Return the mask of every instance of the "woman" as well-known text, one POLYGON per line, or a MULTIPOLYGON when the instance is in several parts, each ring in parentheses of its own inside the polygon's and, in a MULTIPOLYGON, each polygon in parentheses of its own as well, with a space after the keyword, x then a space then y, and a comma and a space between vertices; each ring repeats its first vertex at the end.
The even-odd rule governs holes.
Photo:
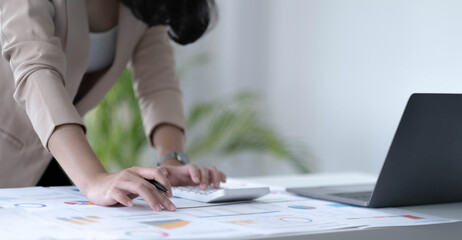
POLYGON ((133 206, 132 198, 142 196, 153 210, 160 211, 162 207, 173 212, 176 208, 168 199, 171 195, 171 185, 199 185, 204 189, 211 183, 216 188, 227 177, 214 167, 198 167, 177 157, 184 148, 184 121, 179 84, 174 72, 173 52, 168 37, 181 44, 188 44, 198 39, 206 30, 214 10, 212 1, 200 0, 91 0, 84 1, 48 0, 0 0, 1 22, 1 45, 3 58, 0 59, 0 69, 2 76, 0 82, 0 187, 13 187, 32 186, 38 183, 49 182, 47 174, 56 175, 53 165, 53 156, 74 183, 89 200, 99 205, 112 205, 118 203, 128 206, 133 206), (87 141, 82 116, 99 102, 120 76, 128 63, 134 74, 134 88, 140 104, 145 132, 151 145, 157 147, 161 162, 160 168, 135 167, 110 174, 106 172, 87 141), (155 179, 166 187, 170 192, 163 194, 145 179, 155 179))

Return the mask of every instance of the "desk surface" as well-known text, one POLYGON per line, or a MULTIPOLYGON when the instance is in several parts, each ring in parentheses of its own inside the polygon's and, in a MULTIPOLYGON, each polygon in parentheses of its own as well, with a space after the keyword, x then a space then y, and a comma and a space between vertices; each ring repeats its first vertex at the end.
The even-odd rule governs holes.
MULTIPOLYGON (((314 239, 333 240, 337 239, 342 240, 375 239, 373 240, 390 239, 422 240, 429 239, 462 239, 462 223, 455 223, 421 226, 383 228, 363 230, 345 230, 323 233, 297 235, 274 237, 270 239, 314 239)), ((242 180, 274 186, 287 187, 318 186, 341 185, 368 183, 375 183, 377 177, 373 175, 352 172, 350 173, 326 173, 301 175, 279 176, 259 177, 241 178, 242 180)), ((449 203, 447 204, 426 205, 420 206, 406 207, 400 208, 403 209, 436 216, 462 220, 462 203, 449 203)))
MULTIPOLYGON (((136 203, 133 208, 103 207, 93 205, 74 187, 42 188, 34 187, 21 189, 1 189, 4 202, 0 207, 3 211, 0 215, 0 236, 15 236, 19 234, 25 234, 36 240, 38 231, 46 238, 65 238, 71 235, 70 231, 79 236, 85 236, 89 230, 95 230, 91 234, 92 238, 101 239, 95 236, 111 236, 118 240, 120 236, 140 237, 153 236, 154 232, 174 239, 188 237, 192 239, 202 239, 202 236, 230 238, 240 236, 247 236, 246 239, 321 239, 325 240, 374 239, 419 239, 462 239, 462 222, 402 227, 370 228, 366 230, 358 230, 357 226, 384 226, 368 222, 364 225, 352 224, 340 225, 348 230, 327 231, 324 229, 338 229, 339 227, 332 228, 328 223, 327 228, 321 228, 317 225, 310 225, 310 229, 305 225, 297 225, 286 228, 278 222, 272 222, 271 219, 280 219, 278 215, 270 217, 263 215, 261 223, 255 231, 248 232, 222 226, 230 219, 220 219, 230 212, 237 213, 254 214, 256 206, 252 203, 247 203, 216 206, 209 206, 208 211, 197 206, 195 201, 193 207, 191 201, 186 204, 186 199, 176 199, 178 206, 183 205, 184 211, 176 213, 162 212, 154 215, 143 199, 135 199, 136 203), (173 231, 150 229, 146 230, 146 224, 151 225, 170 223, 181 224, 174 226, 180 227, 187 226, 182 224, 189 224, 185 231, 173 231), (214 217, 209 221, 195 221, 201 217, 214 217), (124 218, 130 218, 131 221, 125 221, 124 218), (130 235, 134 233, 141 233, 141 235, 130 235), (263 236, 253 238, 248 236, 263 236), (24 226, 28 226, 25 232, 24 226), (312 232, 322 230, 324 232, 312 232), (27 211, 20 208, 27 208, 27 211), (190 221, 183 221, 182 218, 190 221)), ((376 178, 370 175, 357 173, 332 173, 328 174, 319 174, 261 177, 241 178, 236 184, 252 185, 251 182, 267 185, 283 187, 340 185, 374 183, 376 178)), ((447 204, 407 207, 402 209, 436 216, 462 220, 462 203, 447 204)), ((257 212, 267 214, 285 211, 291 204, 280 200, 282 196, 288 197, 289 201, 299 201, 297 197, 285 194, 279 187, 274 191, 279 202, 266 202, 278 211, 268 212, 270 208, 256 208, 266 212, 257 212)), ((335 222, 345 213, 349 216, 349 209, 344 209, 332 214, 326 214, 334 220, 327 223, 335 222)), ((308 219, 310 214, 315 214, 313 209, 312 213, 298 212, 294 215, 283 215, 298 219, 308 219)), ((308 199, 300 201, 321 208, 331 205, 308 199)), ((369 212, 365 216, 372 217, 385 215, 376 215, 376 210, 361 209, 362 213, 369 212)), ((394 209, 384 209, 382 213, 394 209)), ((170 229, 167 225, 163 229, 170 229)))

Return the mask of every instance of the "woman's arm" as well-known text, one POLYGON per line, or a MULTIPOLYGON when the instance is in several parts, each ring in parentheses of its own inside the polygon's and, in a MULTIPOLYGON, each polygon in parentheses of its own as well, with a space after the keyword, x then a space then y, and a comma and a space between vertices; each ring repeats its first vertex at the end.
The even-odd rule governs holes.
POLYGON ((107 173, 90 146, 81 127, 74 124, 65 124, 57 127, 51 136, 48 145, 50 151, 76 185, 89 200, 98 205, 112 205, 118 203, 128 206, 134 206, 131 199, 139 195, 146 201, 153 210, 157 211, 161 210, 160 205, 171 211, 175 210, 174 204, 167 197, 172 197, 170 183, 165 176, 167 173, 166 169, 158 168, 133 167, 116 173, 111 174, 107 173), (169 193, 165 195, 144 179, 155 179, 168 188, 169 193))

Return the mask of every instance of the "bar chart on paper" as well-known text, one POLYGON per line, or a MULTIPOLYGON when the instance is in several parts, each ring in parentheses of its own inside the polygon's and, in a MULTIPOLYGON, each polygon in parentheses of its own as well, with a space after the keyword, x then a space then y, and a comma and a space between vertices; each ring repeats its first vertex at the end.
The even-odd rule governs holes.
POLYGON ((154 226, 165 229, 174 229, 183 227, 189 224, 191 222, 189 221, 178 219, 173 219, 171 220, 164 220, 154 221, 142 222, 142 223, 154 226))
POLYGON ((86 216, 84 217, 74 217, 60 218, 56 218, 59 220, 74 224, 80 225, 84 225, 92 223, 98 223, 101 218, 102 217, 92 216, 86 216))

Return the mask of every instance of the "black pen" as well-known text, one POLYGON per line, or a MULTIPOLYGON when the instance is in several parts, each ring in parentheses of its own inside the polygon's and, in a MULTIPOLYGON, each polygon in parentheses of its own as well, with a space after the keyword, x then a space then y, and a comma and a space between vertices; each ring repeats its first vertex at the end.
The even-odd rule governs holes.
POLYGON ((147 181, 152 184, 158 189, 166 193, 168 193, 168 190, 165 188, 167 187, 165 187, 157 181, 155 180, 146 179, 146 181, 147 181))

